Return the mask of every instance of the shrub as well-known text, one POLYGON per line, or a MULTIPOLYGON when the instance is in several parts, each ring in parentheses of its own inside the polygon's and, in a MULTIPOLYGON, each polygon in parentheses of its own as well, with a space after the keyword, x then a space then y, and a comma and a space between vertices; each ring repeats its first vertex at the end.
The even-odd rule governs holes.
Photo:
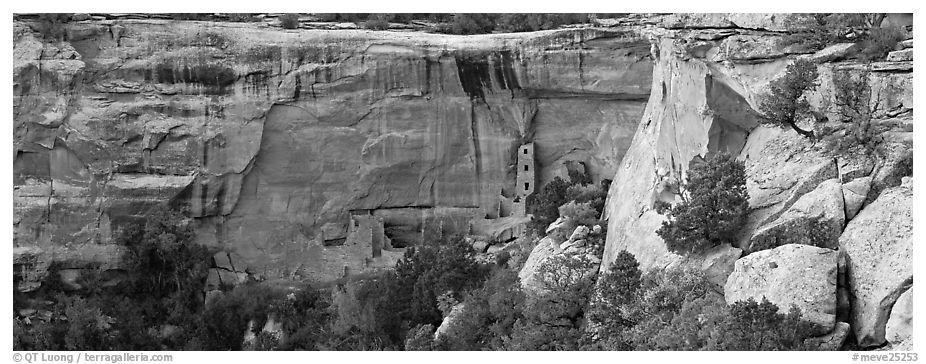
POLYGON ((562 204, 566 202, 566 192, 569 186, 568 182, 557 176, 550 182, 543 186, 539 193, 534 193, 528 196, 526 200, 526 209, 528 213, 534 215, 529 227, 535 230, 543 233, 547 226, 558 218, 558 209, 562 204))
POLYGON ((556 241, 560 242, 565 241, 574 230, 580 225, 592 226, 599 223, 599 218, 600 212, 592 207, 592 202, 578 203, 574 200, 564 204, 559 207, 559 216, 566 220, 561 227, 550 235, 556 241))
POLYGON ((788 314, 779 313, 779 308, 765 298, 760 304, 751 299, 737 302, 728 307, 728 312, 724 320, 717 325, 716 333, 712 337, 705 349, 710 350, 762 351, 801 350, 807 350, 804 344, 804 340, 812 335, 812 324, 802 320, 800 310, 793 306, 788 314))
POLYGON ((229 13, 229 21, 234 22, 255 22, 260 20, 252 13, 229 13))
POLYGON ((867 69, 860 74, 854 76, 851 71, 845 70, 836 71, 833 76, 834 92, 834 104, 842 122, 836 126, 826 126, 822 128, 820 134, 826 150, 833 154, 843 154, 856 147, 860 147, 867 153, 873 152, 882 139, 880 135, 883 131, 882 128, 872 122, 873 116, 878 112, 880 101, 880 95, 876 95, 872 101, 872 91, 869 83, 870 73, 867 69))
POLYGON ((670 270, 652 272, 643 276, 638 297, 635 301, 636 305, 630 309, 632 319, 635 323, 632 339, 636 348, 650 348, 654 345, 652 340, 656 332, 664 323, 668 323, 681 309, 685 301, 703 297, 713 291, 713 286, 706 278, 703 272, 692 269, 668 269, 670 270))
POLYGON ((436 330, 434 326, 430 324, 419 325, 408 331, 408 332, 404 347, 406 351, 429 351, 433 350, 433 338, 435 330, 436 330))
POLYGON ((710 157, 706 163, 695 164, 689 169, 687 179, 680 194, 682 201, 668 210, 668 218, 656 232, 665 242, 669 250, 681 254, 688 254, 705 250, 724 243, 734 243, 741 227, 745 222, 748 206, 748 195, 746 191, 745 165, 729 155, 720 153, 710 157))
POLYGON ((820 50, 829 45, 834 43, 850 41, 850 35, 855 34, 854 29, 866 26, 867 14, 834 14, 818 13, 816 14, 792 14, 785 22, 788 27, 795 31, 781 38, 780 46, 787 46, 798 44, 812 51, 820 50))
POLYGON ((598 280, 597 291, 591 302, 589 320, 593 326, 604 350, 629 350, 632 344, 626 332, 633 324, 629 308, 633 303, 642 284, 642 273, 639 268, 639 264, 633 255, 625 250, 621 250, 611 264, 609 271, 598 280))
POLYGON ((295 29, 299 27, 298 14, 285 14, 280 16, 279 20, 282 28, 287 29, 295 29))
POLYGON ((537 13, 507 13, 503 14, 494 14, 495 29, 507 32, 522 32, 554 29, 565 24, 587 23, 590 20, 588 14, 568 13, 551 14, 537 13))
POLYGON ((314 287, 306 287, 295 292, 290 292, 283 298, 271 303, 270 313, 280 321, 284 340, 271 347, 282 350, 318 350, 318 344, 327 340, 327 326, 330 319, 329 308, 330 304, 314 287))
POLYGON ((363 22, 363 28, 367 29, 376 30, 385 30, 389 28, 389 24, 387 21, 380 19, 371 19, 363 22))
POLYGON ((515 323, 510 341, 507 346, 507 350, 578 350, 584 332, 583 327, 585 310, 595 277, 588 272, 592 265, 583 255, 578 258, 561 255, 557 255, 544 261, 539 270, 541 293, 529 299, 523 312, 524 316, 515 323))
POLYGON ((409 300, 401 295, 404 291, 394 273, 389 273, 380 278, 361 282, 349 282, 344 286, 335 289, 333 293, 333 305, 335 314, 330 326, 329 339, 325 349, 342 350, 368 350, 397 349, 400 345, 398 340, 404 340, 406 335, 402 330, 402 313, 408 306, 409 300))
POLYGON ((396 265, 396 270, 379 279, 348 285, 342 290, 338 289, 333 302, 337 312, 333 327, 334 334, 329 344, 330 348, 364 350, 388 348, 402 348, 408 335, 407 330, 418 325, 440 325, 443 318, 438 297, 443 296, 442 301, 461 300, 462 293, 480 287, 487 272, 485 268, 475 261, 473 249, 460 238, 456 237, 445 240, 429 242, 421 246, 410 247, 396 265))
POLYGON ((761 98, 759 108, 766 118, 765 123, 790 127, 801 135, 810 138, 814 137, 813 132, 802 129, 796 125, 797 118, 808 111, 810 107, 804 96, 805 92, 816 88, 818 75, 816 64, 808 59, 799 59, 787 67, 785 76, 770 82, 770 93, 761 98))
POLYGON ((240 285, 213 302, 202 312, 201 338, 204 350, 242 350, 243 334, 247 328, 249 321, 254 320, 255 324, 252 328, 254 335, 258 334, 263 327, 270 312, 274 301, 280 299, 280 293, 266 286, 257 284, 240 285))
POLYGON ((172 19, 177 20, 209 20, 211 14, 203 13, 171 13, 170 15, 172 19))
POLYGON ((881 60, 901 41, 905 39, 906 35, 905 31, 898 27, 891 27, 881 28, 880 27, 871 29, 867 36, 860 42, 861 46, 861 50, 858 56, 863 60, 868 61, 881 60))
POLYGON ((578 203, 590 203, 590 206, 596 211, 598 216, 602 214, 607 196, 608 191, 603 182, 601 185, 595 185, 591 184, 579 185, 575 184, 568 187, 566 193, 565 199, 568 201, 574 201, 578 203))
POLYGON ((201 289, 206 276, 211 255, 209 249, 193 242, 193 227, 180 212, 160 207, 151 212, 143 226, 135 225, 127 227, 120 238, 121 242, 129 247, 135 257, 135 264, 132 291, 137 292, 144 292, 158 296, 163 296, 190 288, 195 291, 201 289))
POLYGON ((440 26, 436 29, 437 32, 455 34, 461 35, 490 33, 495 27, 496 14, 472 13, 457 13, 452 16, 451 24, 440 26))
POLYGON ((514 329, 515 322, 522 318, 525 300, 525 296, 521 289, 517 273, 506 269, 495 269, 490 277, 481 288, 472 291, 466 296, 465 303, 462 310, 446 331, 446 340, 442 340, 452 350, 503 350, 505 342, 509 339, 514 329))

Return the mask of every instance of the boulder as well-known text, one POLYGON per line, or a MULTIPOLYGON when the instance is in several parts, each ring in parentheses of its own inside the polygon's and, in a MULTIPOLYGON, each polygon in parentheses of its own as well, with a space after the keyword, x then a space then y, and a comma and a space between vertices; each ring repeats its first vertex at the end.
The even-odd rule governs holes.
POLYGON ((754 253, 736 261, 734 269, 724 286, 725 301, 730 304, 751 298, 760 302, 764 298, 777 305, 782 312, 789 312, 794 305, 801 310, 802 318, 816 325, 815 332, 822 335, 831 331, 835 324, 837 269, 838 253, 834 250, 798 244, 790 244, 775 248, 754 253))
POLYGON ((913 159, 912 142, 912 132, 908 133, 897 133, 884 135, 885 141, 879 146, 884 152, 879 164, 872 174, 872 185, 865 202, 870 203, 878 197, 881 192, 888 188, 902 185, 903 177, 912 176, 913 159))
POLYGON ((850 324, 843 322, 837 322, 834 329, 829 333, 825 335, 806 339, 804 342, 810 350, 821 351, 835 351, 841 348, 850 331, 850 324))
POLYGON ((518 274, 523 289, 527 292, 539 292, 540 290, 538 278, 539 270, 543 262, 557 253, 558 247, 549 237, 542 238, 531 252, 518 274))
POLYGON ((576 227, 572 234, 570 236, 568 240, 571 241, 575 241, 584 239, 588 236, 589 230, 588 226, 583 225, 579 225, 581 226, 576 227))
POLYGON ((849 220, 853 219, 861 209, 865 201, 871 187, 872 177, 861 177, 863 178, 858 178, 842 185, 842 191, 845 209, 845 218, 849 220))
POLYGON ((912 189, 907 186, 899 186, 884 190, 877 199, 862 209, 854 219, 850 221, 840 238, 840 250, 846 254, 849 292, 853 298, 851 324, 860 347, 879 346, 885 342, 885 326, 891 312, 891 308, 900 295, 912 285, 913 275, 913 243, 912 239, 913 227, 912 207, 913 197, 912 189))
POLYGON ((558 217, 555 221, 548 225, 548 226, 545 230, 545 234, 549 235, 550 234, 554 231, 558 229, 567 223, 567 222, 566 218, 562 217, 558 217))
POLYGON ((584 249, 581 248, 573 245, 564 250, 564 254, 570 255, 574 255, 583 254, 585 253, 584 249))
POLYGON ((838 244, 838 240, 845 222, 845 212, 842 186, 838 179, 833 178, 823 182, 813 190, 803 195, 786 211, 774 221, 759 228, 753 235, 748 249, 753 252, 789 244, 801 244, 829 248, 835 248, 838 244))
POLYGON ((903 49, 912 48, 913 48, 913 39, 908 39, 898 43, 898 46, 903 49))
POLYGON ((913 289, 912 287, 898 297, 891 310, 890 316, 886 324, 885 333, 887 341, 895 346, 911 338, 913 329, 913 289))
POLYGON ((810 58, 818 63, 829 62, 845 59, 847 56, 857 51, 858 47, 855 43, 837 43, 829 46, 813 54, 810 58))
POLYGON ((447 332, 451 326, 457 319, 462 313, 465 307, 465 303, 461 303, 454 306, 451 310, 451 312, 444 317, 439 327, 435 330, 434 335, 434 340, 439 340, 441 336, 447 332))

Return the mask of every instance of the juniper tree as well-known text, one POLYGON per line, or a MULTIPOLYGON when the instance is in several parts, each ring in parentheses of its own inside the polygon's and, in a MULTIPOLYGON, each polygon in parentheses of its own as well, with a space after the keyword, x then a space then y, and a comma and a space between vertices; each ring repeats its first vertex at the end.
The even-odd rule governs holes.
POLYGON ((814 138, 813 131, 801 129, 796 123, 797 118, 810 110, 810 105, 804 97, 805 92, 815 89, 818 84, 818 74, 815 62, 806 59, 799 59, 787 67, 785 76, 770 82, 770 92, 761 99, 759 108, 766 118, 765 123, 784 126, 789 126, 798 133, 808 138, 814 138))
POLYGON ((682 254, 697 252, 725 243, 734 243, 741 226, 744 224, 748 207, 748 196, 745 185, 746 181, 744 164, 735 160, 731 155, 720 153, 709 158, 707 162, 694 165, 689 169, 687 180, 681 187, 680 194, 682 201, 667 210, 669 219, 655 232, 663 238, 670 251, 682 254))

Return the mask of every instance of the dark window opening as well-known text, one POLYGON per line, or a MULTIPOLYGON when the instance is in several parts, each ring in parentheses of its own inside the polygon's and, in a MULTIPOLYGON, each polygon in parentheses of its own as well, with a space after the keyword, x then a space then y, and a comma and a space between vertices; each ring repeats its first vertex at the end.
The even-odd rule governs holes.
POLYGON ((528 154, 528 149, 526 148, 524 149, 523 150, 523 154, 526 154, 524 155, 528 154))
POLYGON ((524 171, 528 171, 529 169, 528 165, 524 165, 524 171))
POLYGON ((524 184, 524 188, 525 190, 529 190, 529 185, 531 185, 527 182, 525 183, 524 184))

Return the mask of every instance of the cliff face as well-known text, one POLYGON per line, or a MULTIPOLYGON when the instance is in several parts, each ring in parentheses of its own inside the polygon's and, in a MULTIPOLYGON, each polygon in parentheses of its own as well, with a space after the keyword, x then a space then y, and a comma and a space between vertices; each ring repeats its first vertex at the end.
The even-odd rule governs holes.
MULTIPOLYGON (((778 40, 788 34, 784 15, 745 15, 703 14, 694 16, 676 15, 666 17, 647 30, 654 41, 654 67, 652 91, 637 132, 613 180, 606 208, 609 226, 602 268, 605 272, 620 250, 626 250, 635 255, 643 271, 682 265, 705 271, 714 283, 734 288, 726 294, 728 301, 751 293, 738 291, 727 279, 744 255, 793 243, 811 245, 842 253, 837 290, 824 297, 836 314, 827 325, 832 328, 836 320, 850 322, 862 347, 884 343, 884 324, 898 295, 910 288, 912 260, 902 254, 911 242, 906 235, 912 220, 905 214, 913 200, 898 196, 912 196, 911 185, 901 183, 912 171, 912 61, 892 59, 872 63, 869 84, 878 99, 874 124, 884 128, 879 150, 872 154, 852 152, 834 155, 824 150, 823 143, 813 143, 792 130, 759 125, 758 101, 771 81, 783 75, 786 67, 798 57, 808 57, 819 62, 820 86, 808 97, 813 109, 828 117, 830 123, 840 122, 833 106, 833 70, 861 72, 865 65, 844 59, 853 49, 851 44, 838 44, 812 54, 795 47, 780 47, 778 40), (684 179, 689 163, 717 152, 731 153, 745 162, 751 211, 737 246, 722 246, 686 258, 670 252, 656 232, 666 218, 653 208, 656 201, 675 202, 677 197, 672 185, 684 179), (878 213, 881 219, 866 226, 891 226, 898 231, 881 251, 897 251, 888 257, 872 259, 867 256, 882 256, 871 250, 855 250, 862 239, 853 227, 855 214, 869 218, 887 205, 893 213, 878 213), (898 272, 896 280, 878 280, 889 271, 898 272), (902 190, 882 199, 884 191, 902 190)), ((754 280, 758 286, 749 288, 784 303, 796 297, 772 297, 779 288, 751 272, 736 276, 737 283, 754 280)), ((832 267, 819 266, 821 276, 829 277, 832 267)), ((803 128, 820 128, 808 120, 803 128)))
POLYGON ((509 35, 449 36, 414 33, 355 31, 286 31, 253 25, 178 21, 135 20, 69 22, 65 42, 43 40, 28 22, 14 22, 14 244, 26 261, 65 261, 65 268, 84 264, 71 258, 90 254, 89 261, 116 263, 123 250, 113 239, 128 221, 165 202, 187 206, 196 220, 198 240, 239 254, 255 270, 273 278, 305 273, 320 279, 337 278, 343 271, 331 267, 362 265, 366 257, 354 250, 331 247, 348 236, 349 211, 367 210, 385 222, 387 236, 414 243, 427 225, 448 232, 467 232, 470 218, 503 217, 514 193, 516 149, 523 141, 534 140, 539 183, 565 174, 564 161, 581 161, 596 180, 613 176, 643 111, 653 72, 648 41, 631 31, 583 29, 509 35))

